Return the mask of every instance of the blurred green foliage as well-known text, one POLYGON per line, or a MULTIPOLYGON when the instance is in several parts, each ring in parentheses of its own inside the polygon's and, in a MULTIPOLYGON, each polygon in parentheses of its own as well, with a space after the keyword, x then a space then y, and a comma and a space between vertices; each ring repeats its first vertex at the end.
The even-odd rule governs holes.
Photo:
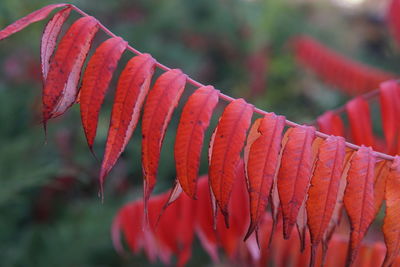
MULTIPOLYGON (((40 22, 0 43, 0 266, 144 266, 148 261, 142 256, 119 257, 113 250, 109 233, 112 219, 118 208, 128 201, 140 197, 141 191, 140 142, 140 126, 136 132, 126 151, 107 179, 104 204, 97 196, 97 177, 99 165, 89 152, 80 126, 79 107, 75 106, 64 117, 50 121, 46 144, 40 121, 40 104, 41 90, 39 58, 40 33, 45 25, 40 22)), ((334 91, 329 91, 326 86, 296 66, 287 43, 291 36, 301 33, 312 34, 351 57, 394 71, 398 54, 389 43, 383 25, 376 24, 377 30, 383 32, 383 53, 379 54, 363 45, 368 41, 362 34, 354 37, 351 32, 359 27, 356 18, 369 18, 362 11, 350 18, 342 10, 326 4, 296 4, 292 1, 253 0, 207 0, 195 1, 173 0, 139 0, 99 1, 75 0, 71 2, 98 19, 140 51, 151 53, 159 61, 171 67, 180 68, 192 77, 206 84, 210 84, 235 97, 244 97, 260 108, 278 113, 300 122, 310 121, 323 111, 343 103, 346 97, 334 91), (268 66, 261 74, 267 81, 261 92, 252 92, 249 76, 255 70, 246 63, 251 54, 268 66), (256 51, 268 51, 263 54, 256 51)), ((165 138, 156 192, 163 191, 172 185, 175 173, 172 153, 175 133, 181 106, 176 111, 165 138)), ((14 0, 1 0, 0 5, 0 28, 33 11, 55 1, 37 0, 26 1, 14 0)), ((103 153, 116 76, 101 115, 95 149, 98 156, 103 153)), ((190 266, 202 266, 209 263, 209 259, 197 243, 190 266)), ((202 173, 207 171, 207 163, 203 156, 202 173)), ((105 39, 105 34, 99 34, 96 44, 105 39)), ((207 134, 209 135, 216 123, 216 115, 207 134)), ((121 66, 131 56, 126 53, 121 66)), ((221 114, 223 104, 215 113, 221 114)))

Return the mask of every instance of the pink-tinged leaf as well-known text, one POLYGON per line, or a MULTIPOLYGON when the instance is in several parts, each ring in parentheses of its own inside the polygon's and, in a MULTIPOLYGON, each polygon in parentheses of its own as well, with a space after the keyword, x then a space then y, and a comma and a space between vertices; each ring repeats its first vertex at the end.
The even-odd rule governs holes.
POLYGON ((250 125, 254 107, 252 105, 248 104, 242 99, 238 99, 233 101, 225 108, 218 125, 215 135, 214 143, 212 147, 212 153, 209 171, 211 188, 220 209, 225 218, 225 222, 228 227, 229 224, 229 217, 228 206, 236 174, 235 170, 240 160, 240 152, 242 151, 245 141, 247 131, 250 125))
POLYGON ((277 183, 280 201, 282 209, 284 228, 284 238, 289 239, 293 227, 296 223, 299 210, 305 198, 311 176, 312 166, 312 145, 315 135, 315 130, 313 127, 305 126, 294 127, 288 136, 288 140, 284 148, 279 171, 277 183))
POLYGON ((114 100, 111 116, 110 126, 108 132, 105 151, 100 174, 100 184, 102 185, 105 178, 117 161, 119 157, 126 147, 137 125, 142 107, 146 96, 149 90, 150 84, 155 68, 155 61, 149 54, 144 54, 132 58, 126 65, 119 78, 114 100))
POLYGON ((97 20, 92 17, 84 17, 77 20, 69 29, 60 42, 54 56, 51 61, 49 70, 43 92, 43 121, 44 127, 49 119, 63 114, 75 101, 78 90, 78 84, 82 67, 85 60, 95 34, 97 33, 99 26, 97 20))
POLYGON ((20 31, 31 24, 42 20, 46 18, 54 9, 62 7, 69 6, 68 4, 53 4, 44 7, 31 13, 24 17, 18 20, 12 24, 0 31, 0 40, 2 40, 19 31, 20 31))
POLYGON ((398 46, 400 43, 400 22, 399 18, 400 2, 399 0, 391 0, 389 4, 387 6, 386 19, 388 23, 389 29, 390 29, 393 36, 398 46))
POLYGON ((82 123, 89 148, 93 151, 93 145, 97 130, 98 119, 100 110, 102 104, 114 72, 121 57, 127 46, 127 42, 118 36, 107 40, 98 47, 89 61, 82 80, 82 84, 80 92, 80 107, 82 123))
POLYGON ((332 111, 328 111, 318 117, 317 122, 319 130, 320 131, 326 134, 331 135, 340 136, 344 136, 345 132, 344 131, 344 127, 343 122, 339 115, 336 114, 332 111))
POLYGON ((344 197, 344 204, 351 223, 351 232, 349 248, 349 253, 347 259, 347 264, 350 266, 355 262, 361 242, 374 218, 375 213, 374 202, 374 170, 376 159, 371 148, 367 148, 362 146, 355 154, 351 161, 351 165, 347 177, 347 184, 344 197))
POLYGON ((311 267, 314 263, 317 249, 325 234, 332 217, 337 201, 344 164, 345 156, 345 140, 341 137, 330 136, 320 145, 317 158, 316 166, 311 180, 311 184, 308 193, 308 199, 306 204, 308 220, 308 226, 310 230, 312 247, 312 252, 311 267))
POLYGON ((212 86, 205 86, 196 90, 189 98, 183 109, 177 131, 174 152, 175 160, 176 164, 177 178, 182 188, 190 197, 195 198, 196 194, 196 184, 200 163, 201 152, 204 140, 204 134, 209 125, 211 117, 219 99, 219 91, 214 89, 212 86))
POLYGON ((72 9, 70 6, 64 9, 57 12, 47 24, 43 33, 41 41, 41 58, 42 74, 43 82, 45 82, 47 77, 48 72, 50 67, 50 59, 54 52, 59 34, 60 34, 61 29, 65 22, 68 18, 72 9))
POLYGON ((400 87, 397 81, 392 80, 382 83, 380 86, 380 103, 382 119, 383 127, 386 141, 387 149, 388 153, 395 154, 400 137, 400 127, 399 123, 400 113, 400 87))
POLYGON ((177 69, 174 69, 162 74, 157 80, 153 88, 149 93, 144 107, 144 111, 142 121, 142 166, 144 181, 144 190, 145 210, 147 206, 146 204, 156 183, 157 172, 162 144, 166 129, 170 121, 173 112, 176 107, 185 87, 187 76, 177 69))
POLYGON ((260 221, 265 212, 276 172, 279 164, 278 159, 281 148, 282 134, 285 124, 285 117, 269 113, 262 119, 258 119, 254 124, 248 136, 247 143, 245 149, 245 153, 246 175, 250 200, 250 206, 251 222, 247 233, 245 239, 249 237, 253 231, 257 229, 260 221))
POLYGON ((361 97, 357 97, 349 101, 346 105, 346 109, 349 120, 351 131, 352 139, 355 144, 369 146, 373 147, 374 143, 374 138, 372 130, 372 124, 370 115, 370 111, 368 103, 361 97))
POLYGON ((384 220, 383 227, 383 231, 387 250, 384 262, 382 267, 387 267, 392 265, 395 259, 399 257, 400 253, 400 222, 399 224, 400 216, 400 157, 396 156, 394 160, 390 169, 390 172, 387 178, 386 185, 385 202, 386 200, 386 214, 384 220))

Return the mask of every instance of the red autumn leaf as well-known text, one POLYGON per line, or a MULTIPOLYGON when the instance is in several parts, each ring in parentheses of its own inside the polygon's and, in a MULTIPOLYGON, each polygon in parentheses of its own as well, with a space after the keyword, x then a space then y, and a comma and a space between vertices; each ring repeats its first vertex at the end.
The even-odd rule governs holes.
POLYGON ((374 218, 375 213, 374 202, 374 170, 376 159, 371 148, 369 148, 362 146, 355 154, 351 161, 351 165, 347 177, 347 184, 344 196, 344 205, 351 222, 351 234, 349 248, 349 253, 347 259, 347 264, 352 265, 356 259, 361 242, 374 218))
POLYGON ((374 199, 375 217, 379 213, 385 194, 386 179, 390 169, 390 162, 385 160, 383 160, 379 162, 378 161, 375 167, 374 182, 374 199))
POLYGON ((336 114, 332 111, 328 111, 323 114, 317 118, 317 122, 319 130, 320 131, 326 134, 331 135, 340 136, 344 136, 344 127, 342 119, 336 114))
POLYGON ((78 84, 82 67, 94 36, 99 28, 97 20, 92 17, 84 17, 77 20, 69 29, 60 42, 54 56, 51 61, 49 70, 43 92, 43 122, 45 127, 49 119, 63 114, 75 101, 78 90, 78 84))
POLYGON ((396 145, 400 142, 400 128, 399 124, 400 112, 400 87, 397 81, 392 80, 382 83, 380 87, 380 102, 382 121, 384 133, 386 141, 387 149, 388 153, 395 154, 397 149, 396 145))
POLYGON ((71 11, 71 7, 69 7, 64 9, 57 12, 47 24, 43 33, 41 41, 41 56, 42 74, 43 82, 47 81, 46 80, 50 65, 50 59, 54 52, 59 34, 63 25, 69 16, 71 11))
POLYGON ((312 145, 315 135, 315 130, 313 127, 305 126, 294 127, 288 136, 288 140, 284 148, 279 171, 277 183, 279 196, 282 209, 284 228, 284 238, 288 240, 293 227, 296 223, 298 212, 305 198, 311 176, 312 166, 312 145))
POLYGON ((385 202, 386 200, 386 214, 384 220, 383 227, 383 231, 386 245, 387 249, 386 256, 383 265, 385 267, 392 265, 396 257, 398 257, 400 253, 400 223, 399 225, 400 214, 400 157, 396 156, 394 160, 390 169, 390 172, 387 178, 386 185, 385 202))
POLYGON ((81 119, 88 145, 91 151, 93 151, 93 145, 96 134, 99 114, 103 101, 113 74, 117 66, 119 60, 127 46, 127 42, 118 36, 107 40, 98 47, 89 61, 82 80, 82 85, 80 91, 80 103, 81 119))
POLYGON ((221 210, 225 218, 225 222, 228 227, 229 224, 229 216, 228 207, 229 201, 236 175, 235 171, 240 159, 240 153, 243 148, 247 131, 250 125, 253 112, 253 106, 247 103, 242 99, 238 99, 231 102, 225 109, 221 117, 216 130, 212 149, 211 160, 209 170, 209 177, 213 195, 215 196, 217 203, 221 210))
POLYGON ((157 80, 153 88, 149 93, 144 107, 144 111, 142 121, 142 165, 144 181, 144 190, 145 210, 147 206, 146 203, 156 183, 157 172, 162 143, 164 138, 165 132, 171 118, 173 111, 177 105, 185 86, 186 82, 187 76, 177 69, 174 69, 162 74, 157 80))
POLYGON ((285 124, 285 117, 269 113, 263 119, 259 119, 254 123, 247 140, 247 144, 245 148, 246 178, 248 183, 248 189, 250 198, 251 216, 251 222, 245 238, 246 240, 254 230, 257 229, 259 223, 266 209, 271 190, 276 172, 278 168, 278 160, 281 147, 282 134, 285 124), (250 140, 255 131, 258 133, 255 140, 250 140))
POLYGON ((385 81, 394 77, 394 75, 383 71, 360 63, 347 58, 325 46, 312 38, 307 36, 298 36, 293 39, 292 43, 294 47, 296 59, 303 65, 311 70, 319 76, 326 82, 347 93, 355 95, 373 90, 377 88, 381 82, 385 81))
POLYGON ((319 244, 322 240, 333 214, 337 200, 345 156, 345 140, 341 137, 330 136, 320 145, 317 158, 316 166, 313 174, 306 204, 308 222, 308 226, 310 230, 312 247, 311 256, 312 254, 311 265, 314 265, 315 255, 319 244))
POLYGON ((128 63, 120 75, 115 95, 111 116, 110 126, 108 132, 105 151, 100 174, 100 184, 102 185, 106 175, 107 175, 117 161, 119 157, 126 147, 137 125, 145 97, 149 90, 150 84, 155 68, 155 61, 149 54, 144 54, 132 58, 128 63))
POLYGON ((349 101, 346 105, 346 109, 349 120, 351 131, 352 138, 355 144, 359 145, 372 146, 374 145, 374 138, 372 130, 372 124, 370 115, 370 111, 368 103, 361 97, 357 97, 349 101))
POLYGON ((53 4, 44 7, 31 13, 24 17, 18 20, 12 24, 0 31, 0 40, 2 40, 19 31, 20 31, 31 24, 40 21, 44 19, 55 9, 61 7, 70 6, 67 4, 53 4))
POLYGON ((176 166, 177 178, 182 188, 190 197, 195 198, 196 194, 196 183, 199 169, 201 152, 204 139, 204 131, 208 128, 211 117, 219 99, 219 91, 214 89, 212 86, 205 86, 196 90, 189 98, 183 109, 177 131, 174 151, 176 166))

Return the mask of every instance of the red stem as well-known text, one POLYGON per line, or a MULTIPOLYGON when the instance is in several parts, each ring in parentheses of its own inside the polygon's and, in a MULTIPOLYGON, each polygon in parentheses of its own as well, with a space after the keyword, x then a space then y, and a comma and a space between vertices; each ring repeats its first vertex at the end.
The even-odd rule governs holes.
MULTIPOLYGON (((107 34, 112 37, 118 37, 106 27, 98 20, 99 27, 107 34)), ((374 151, 376 156, 383 159, 392 161, 395 158, 386 154, 374 151)), ((188 77, 186 81, 196 87, 200 87, 204 86, 203 84, 189 77, 188 77)), ((220 92, 219 95, 220 98, 228 102, 235 100, 235 99, 227 95, 220 92)), ((75 11, 83 16, 91 16, 74 5, 71 5, 75 11)), ((156 61, 156 66, 161 69, 165 71, 171 70, 170 68, 156 61)), ((137 55, 142 55, 142 53, 134 48, 128 44, 127 49, 131 51, 137 55)), ((346 146, 357 151, 360 147, 352 143, 346 142, 346 146)), ((296 127, 301 125, 286 119, 286 125, 292 127, 296 127)), ((323 133, 316 130, 316 136, 326 139, 329 135, 323 133)), ((264 115, 268 114, 268 112, 255 107, 254 111, 259 114, 264 115)))

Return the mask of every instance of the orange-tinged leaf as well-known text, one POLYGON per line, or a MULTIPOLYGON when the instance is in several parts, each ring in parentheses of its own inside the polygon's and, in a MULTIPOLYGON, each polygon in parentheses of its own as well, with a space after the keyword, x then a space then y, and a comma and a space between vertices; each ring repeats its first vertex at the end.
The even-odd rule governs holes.
POLYGON ((43 82, 47 81, 46 80, 50 65, 50 59, 54 52, 59 34, 63 25, 68 18, 70 14, 72 7, 68 7, 57 12, 47 24, 43 33, 41 41, 41 58, 42 74, 43 82))
POLYGON ((371 148, 369 148, 362 146, 353 156, 347 178, 347 184, 344 196, 344 205, 350 220, 351 226, 351 232, 349 248, 349 253, 347 259, 347 264, 352 265, 356 258, 361 242, 374 218, 375 213, 374 202, 374 170, 376 159, 371 148))
POLYGON ((119 157, 126 147, 137 125, 145 97, 149 90, 150 84, 155 68, 155 61, 149 54, 144 54, 132 58, 126 65, 119 78, 115 95, 111 116, 110 126, 108 132, 105 151, 100 174, 100 184, 102 185, 106 175, 107 175, 117 161, 119 157))
POLYGON ((256 120, 260 123, 255 123, 250 132, 245 150, 245 156, 247 153, 246 166, 246 175, 250 200, 250 208, 251 222, 245 238, 246 240, 254 230, 258 228, 258 225, 266 209, 271 190, 278 165, 278 160, 281 147, 282 133, 285 126, 285 117, 269 113, 262 119, 256 120), (253 141, 251 139, 255 130, 258 132, 259 136, 253 141))
POLYGON ((383 160, 378 162, 377 163, 375 167, 374 184, 374 197, 375 217, 379 212, 384 198, 385 192, 386 181, 390 168, 390 161, 383 160))
POLYGON ((400 157, 396 156, 394 160, 390 169, 390 172, 387 178, 386 185, 385 202, 386 200, 386 214, 384 220, 383 227, 383 231, 387 250, 385 258, 383 265, 384 267, 391 266, 400 253, 400 222, 399 224, 400 216, 400 157))
POLYGON ((354 143, 358 145, 373 146, 374 144, 374 138, 372 130, 372 125, 369 106, 365 99, 361 97, 357 97, 349 101, 346 105, 346 109, 349 120, 351 131, 352 139, 354 143))
POLYGON ((214 89, 212 86, 206 86, 198 89, 190 96, 183 109, 177 131, 174 152, 176 166, 177 178, 182 188, 190 197, 195 198, 196 194, 196 183, 199 169, 201 152, 204 139, 204 131, 208 128, 213 111, 217 104, 219 99, 219 91, 214 89))
POLYGON ((45 127, 49 119, 63 114, 75 101, 78 90, 78 84, 82 67, 94 36, 99 28, 97 20, 92 17, 83 17, 74 22, 67 32, 62 38, 54 55, 50 63, 50 66, 43 91, 43 122, 45 127))
POLYGON ((67 4, 53 4, 44 7, 31 13, 24 17, 18 20, 12 24, 0 31, 0 40, 2 40, 19 31, 20 31, 31 24, 40 21, 44 19, 55 9, 61 7, 70 6, 67 4))
POLYGON ((225 218, 226 225, 229 226, 229 218, 228 205, 234 182, 236 175, 236 168, 240 160, 240 154, 244 145, 247 131, 250 125, 254 107, 252 105, 248 104, 242 99, 238 99, 231 102, 225 109, 222 115, 215 133, 215 137, 212 149, 212 153, 209 171, 209 177, 213 195, 215 196, 217 203, 221 211, 225 218))
POLYGON ((317 122, 319 130, 320 131, 326 134, 331 135, 340 136, 344 136, 344 127, 343 122, 339 115, 335 114, 333 111, 328 111, 318 117, 317 122))
POLYGON ((162 143, 164 138, 165 132, 171 118, 173 111, 177 105, 185 86, 187 77, 184 73, 177 69, 173 69, 161 75, 157 80, 153 88, 149 93, 144 107, 144 111, 142 121, 142 166, 144 181, 144 190, 145 210, 147 206, 146 203, 156 183, 157 172, 162 143))
POLYGON ((311 179, 311 184, 308 193, 308 199, 306 205, 308 222, 308 226, 310 230, 312 246, 312 259, 311 265, 314 265, 315 255, 318 245, 322 240, 333 214, 337 200, 342 173, 344 165, 345 153, 345 140, 341 137, 329 136, 320 146, 319 148, 315 170, 311 179))
POLYGON ((388 153, 396 153, 396 146, 399 142, 400 136, 400 127, 398 122, 400 115, 400 87, 397 81, 392 80, 382 83, 380 86, 380 105, 381 109, 382 121, 387 148, 388 153))
POLYGON ((315 128, 308 126, 298 126, 293 129, 288 136, 288 140, 284 148, 277 180, 278 191, 282 210, 284 229, 284 238, 288 240, 293 227, 296 223, 299 210, 305 198, 311 176, 312 166, 312 145, 315 135, 315 128))
POLYGON ((82 123, 89 148, 93 151, 93 145, 96 134, 99 114, 100 110, 102 104, 114 71, 116 68, 119 60, 127 46, 127 42, 118 36, 107 40, 98 47, 89 61, 82 80, 82 84, 80 92, 80 107, 82 123))

